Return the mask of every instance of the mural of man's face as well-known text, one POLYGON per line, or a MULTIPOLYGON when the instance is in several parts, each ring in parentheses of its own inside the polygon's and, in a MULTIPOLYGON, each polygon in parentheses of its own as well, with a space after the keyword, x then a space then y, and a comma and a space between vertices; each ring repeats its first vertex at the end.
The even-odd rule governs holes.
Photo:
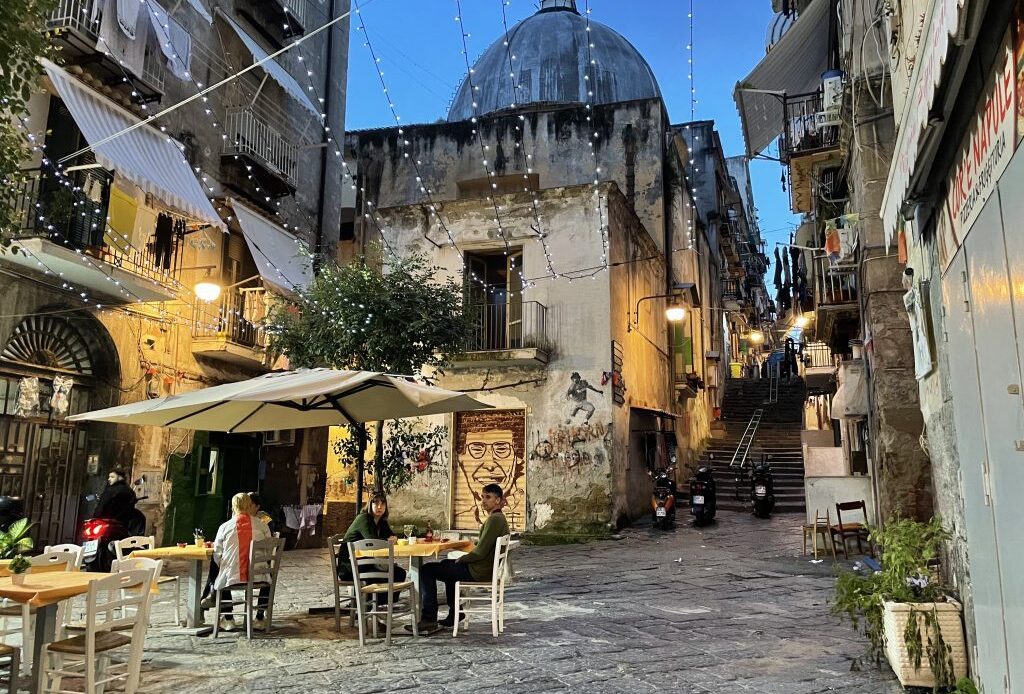
POLYGON ((481 486, 493 483, 507 490, 511 484, 517 460, 515 455, 513 443, 513 433, 506 430, 467 433, 464 451, 460 455, 460 461, 466 469, 473 470, 472 479, 481 486))

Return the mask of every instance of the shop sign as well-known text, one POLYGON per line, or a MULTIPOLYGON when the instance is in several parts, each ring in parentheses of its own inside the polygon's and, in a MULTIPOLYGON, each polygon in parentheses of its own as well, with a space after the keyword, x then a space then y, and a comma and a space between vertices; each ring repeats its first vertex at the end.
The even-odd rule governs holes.
POLYGON ((966 0, 933 0, 928 27, 919 44, 921 53, 915 64, 905 109, 901 119, 894 156, 891 164, 881 213, 887 245, 891 240, 895 231, 904 197, 915 170, 922 134, 927 125, 935 94, 940 83, 951 37, 958 33, 961 15, 966 0))
POLYGON ((939 247, 944 250, 944 257, 940 259, 944 270, 995 190, 999 179, 1011 160, 1016 144, 1016 73, 1014 57, 1009 40, 1006 40, 996 74, 990 78, 988 86, 978 107, 974 124, 962 140, 958 156, 948 181, 946 203, 949 227, 943 231, 947 238, 939 247))

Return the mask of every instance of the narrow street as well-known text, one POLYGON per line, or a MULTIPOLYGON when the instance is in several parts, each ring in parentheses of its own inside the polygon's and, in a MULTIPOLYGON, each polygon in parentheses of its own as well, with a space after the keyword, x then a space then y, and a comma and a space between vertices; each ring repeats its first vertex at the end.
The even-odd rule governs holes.
POLYGON ((621 540, 569 546, 520 547, 513 556, 517 580, 509 589, 506 633, 495 641, 486 623, 475 621, 466 635, 454 640, 447 631, 414 644, 401 637, 390 649, 377 642, 360 649, 353 629, 338 637, 331 618, 305 616, 308 606, 330 603, 329 559, 322 551, 287 552, 281 572, 274 633, 247 641, 234 631, 214 639, 161 635, 161 625, 169 621, 166 603, 158 603, 146 644, 142 690, 149 692, 237 692, 241 691, 384 692, 415 689, 426 692, 538 692, 572 690, 599 692, 675 691, 696 693, 777 692, 791 694, 826 692, 877 694, 901 691, 890 673, 870 666, 851 672, 851 662, 865 650, 862 638, 829 614, 828 598, 833 584, 831 561, 815 564, 800 555, 800 515, 782 515, 763 522, 745 514, 724 512, 715 526, 700 530, 683 523, 668 534, 645 525, 625 531, 621 540))

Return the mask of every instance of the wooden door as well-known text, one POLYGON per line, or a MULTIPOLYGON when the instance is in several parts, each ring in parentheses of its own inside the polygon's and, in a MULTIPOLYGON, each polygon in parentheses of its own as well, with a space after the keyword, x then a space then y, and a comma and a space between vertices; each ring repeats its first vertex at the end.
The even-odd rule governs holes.
POLYGON ((480 412, 456 413, 456 430, 451 488, 452 502, 452 528, 464 530, 478 530, 487 516, 480 506, 483 486, 493 483, 499 485, 506 495, 507 503, 504 512, 512 529, 525 530, 526 490, 526 410, 489 410, 480 412))

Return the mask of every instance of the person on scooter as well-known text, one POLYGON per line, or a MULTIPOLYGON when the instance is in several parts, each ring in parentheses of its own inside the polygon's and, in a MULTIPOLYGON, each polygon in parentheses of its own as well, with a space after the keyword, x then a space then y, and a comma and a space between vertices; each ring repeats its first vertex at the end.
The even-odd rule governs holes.
POLYGON ((95 513, 95 517, 114 519, 126 525, 132 524, 135 517, 135 507, 138 500, 135 493, 126 481, 126 475, 123 469, 115 468, 108 475, 107 485, 101 493, 95 513))

